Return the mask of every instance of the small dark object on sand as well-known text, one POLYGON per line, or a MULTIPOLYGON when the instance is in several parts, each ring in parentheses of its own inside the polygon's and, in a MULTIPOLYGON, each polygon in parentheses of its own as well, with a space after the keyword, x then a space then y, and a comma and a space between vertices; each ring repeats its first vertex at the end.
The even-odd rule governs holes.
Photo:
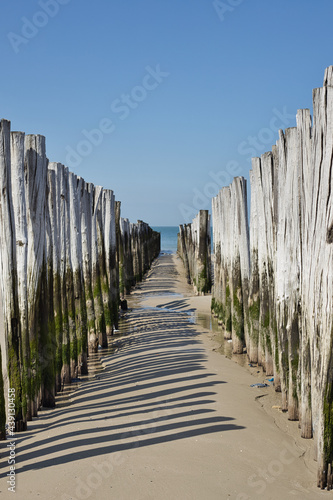
POLYGON ((128 307, 127 304, 127 300, 125 299, 121 300, 120 301, 120 306, 121 310, 126 311, 127 311, 128 307))
POLYGON ((269 384, 263 383, 256 383, 258 384, 253 384, 249 387, 256 387, 260 388, 269 387, 269 384))

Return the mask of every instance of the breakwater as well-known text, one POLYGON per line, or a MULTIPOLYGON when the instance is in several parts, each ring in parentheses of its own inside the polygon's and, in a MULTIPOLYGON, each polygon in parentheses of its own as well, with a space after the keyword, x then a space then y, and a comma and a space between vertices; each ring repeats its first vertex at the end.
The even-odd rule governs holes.
POLYGON ((213 292, 212 309, 223 325, 227 336, 232 337, 234 352, 241 352, 246 345, 249 360, 262 366, 267 375, 274 375, 275 390, 281 392, 282 409, 286 411, 290 420, 298 420, 302 437, 314 439, 315 457, 318 462, 318 486, 332 488, 333 433, 333 218, 332 169, 333 147, 333 66, 325 70, 324 87, 313 90, 313 120, 308 109, 297 111, 297 127, 280 130, 278 139, 272 150, 253 160, 250 174, 251 192, 250 235, 247 229, 246 183, 242 178, 235 179, 230 187, 222 189, 213 202, 213 217, 215 260, 215 280, 213 292))
POLYGON ((211 239, 210 216, 207 210, 201 210, 190 224, 180 225, 179 230, 177 246, 177 251, 183 262, 188 282, 193 284, 196 294, 202 294, 210 292, 211 288, 211 239))
POLYGON ((50 163, 46 155, 45 138, 39 135, 26 135, 21 132, 10 132, 10 121, 2 120, 0 126, 0 279, 2 301, 0 315, 4 325, 0 338, 2 368, 0 374, 0 434, 4 439, 6 418, 5 403, 9 387, 15 390, 15 431, 27 429, 27 422, 36 416, 40 407, 54 407, 56 392, 80 375, 87 373, 87 358, 90 352, 96 352, 99 346, 106 347, 110 336, 117 325, 120 293, 127 292, 143 275, 159 252, 159 235, 143 222, 132 224, 120 217, 120 202, 116 202, 113 191, 86 182, 59 163, 50 163))
POLYGON ((132 286, 142 280, 144 274, 149 269, 152 262, 160 253, 160 233, 154 231, 145 223, 138 220, 136 224, 130 223, 128 219, 121 219, 119 235, 120 239, 119 252, 119 273, 120 277, 119 284, 120 294, 129 293, 132 286))

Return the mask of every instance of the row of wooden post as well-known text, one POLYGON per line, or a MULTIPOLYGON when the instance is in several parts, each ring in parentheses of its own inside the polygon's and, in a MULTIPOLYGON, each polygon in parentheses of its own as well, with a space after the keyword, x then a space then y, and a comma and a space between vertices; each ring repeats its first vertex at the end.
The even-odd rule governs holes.
POLYGON ((120 244, 119 267, 120 277, 119 288, 121 296, 128 293, 133 286, 142 280, 143 276, 150 267, 151 263, 160 253, 160 233, 154 231, 145 223, 139 220, 136 224, 130 223, 128 219, 121 219, 120 224, 120 244))
POLYGON ((96 352, 99 346, 105 347, 118 324, 119 295, 125 291, 119 281, 127 282, 126 291, 141 278, 159 252, 160 236, 144 223, 131 224, 120 218, 120 202, 116 202, 113 191, 86 182, 59 163, 49 163, 46 153, 44 136, 10 132, 10 122, 2 120, 0 124, 0 288, 2 299, 0 305, 0 342, 2 367, 0 371, 0 437, 5 438, 6 411, 8 388, 15 389, 15 431, 26 430, 28 420, 37 415, 39 407, 54 407, 56 392, 77 377, 87 373, 87 360, 89 353, 96 352))
POLYGON ((313 91, 313 121, 308 109, 297 111, 297 126, 280 132, 278 140, 270 152, 252 160, 250 229, 248 231, 246 181, 237 177, 230 186, 222 189, 213 202, 213 229, 215 269, 212 309, 224 326, 226 338, 232 338, 234 353, 242 353, 245 346, 251 363, 258 363, 274 380, 275 389, 281 392, 283 410, 287 411, 289 420, 299 420, 302 438, 314 438, 315 457, 318 462, 318 485, 323 488, 332 486, 333 432, 333 177, 333 66, 325 71, 324 87, 313 91))

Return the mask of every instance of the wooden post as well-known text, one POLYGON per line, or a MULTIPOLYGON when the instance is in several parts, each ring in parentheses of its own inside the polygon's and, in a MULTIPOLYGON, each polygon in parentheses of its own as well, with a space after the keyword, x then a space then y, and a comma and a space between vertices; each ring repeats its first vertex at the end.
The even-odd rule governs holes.
POLYGON ((56 197, 59 190, 58 184, 59 180, 56 174, 58 164, 50 163, 48 171, 48 210, 50 222, 50 245, 48 249, 49 261, 52 257, 52 285, 54 337, 53 341, 55 345, 55 388, 56 392, 61 390, 62 384, 63 350, 63 329, 62 306, 61 252, 60 231, 61 222, 60 219, 60 200, 56 197))
POLYGON ((300 380, 301 384, 300 397, 300 412, 301 432, 302 438, 312 438, 312 414, 311 391, 311 355, 309 327, 309 320, 312 324, 312 317, 310 318, 305 314, 306 308, 304 297, 304 291, 308 287, 303 285, 308 281, 308 274, 307 266, 312 264, 308 259, 311 258, 308 251, 309 247, 308 230, 310 223, 309 217, 311 208, 311 196, 313 184, 313 170, 311 162, 312 141, 311 136, 311 118, 309 109, 304 110, 298 110, 297 117, 298 145, 299 150, 298 155, 298 159, 300 166, 303 183, 301 213, 301 240, 303 265, 300 270, 301 274, 300 278, 302 285, 302 301, 301 306, 302 312, 301 325, 300 366, 300 380))
MULTIPOLYGON (((59 279, 60 285, 61 309, 61 316, 59 305, 57 310, 59 311, 55 317, 60 319, 56 321, 56 330, 61 329, 62 342, 61 343, 61 363, 59 359, 59 351, 57 355, 57 365, 62 365, 61 370, 61 385, 70 383, 71 379, 70 366, 70 339, 69 320, 68 307, 67 282, 68 278, 66 274, 68 259, 68 248, 69 243, 68 238, 68 225, 67 221, 68 213, 67 211, 68 193, 67 170, 61 163, 51 163, 49 168, 55 171, 57 215, 57 226, 59 246, 58 249, 59 253, 60 267, 59 279), (57 322, 61 319, 61 325, 57 322)), ((58 341, 58 352, 60 347, 58 341)))
POLYGON ((214 285, 212 303, 213 309, 219 320, 219 324, 223 327, 224 333, 224 338, 231 339, 232 333, 231 281, 231 252, 232 238, 230 233, 231 209, 231 191, 230 187, 223 187, 213 201, 212 207, 213 209, 213 228, 214 234, 218 235, 218 241, 217 245, 218 251, 217 258, 214 264, 214 285))
POLYGON ((118 288, 119 284, 117 282, 117 262, 116 219, 115 197, 113 191, 109 190, 103 190, 102 207, 103 205, 104 235, 105 263, 109 286, 110 320, 110 325, 107 325, 107 334, 112 336, 114 328, 118 328, 118 288))
POLYGON ((24 162, 25 176, 25 188, 27 219, 28 247, 27 274, 28 304, 28 321, 32 378, 31 398, 32 406, 28 414, 32 416, 37 416, 37 411, 41 403, 42 367, 39 361, 42 346, 48 335, 47 331, 48 313, 49 306, 47 298, 46 277, 45 220, 45 212, 48 162, 45 149, 45 137, 38 135, 26 135, 25 140, 25 158, 24 162))
POLYGON ((210 292, 211 288, 211 240, 210 217, 207 210, 201 210, 194 219, 191 224, 181 225, 177 244, 179 256, 182 258, 188 282, 193 284, 196 294, 204 294, 210 292))
POLYGON ((250 267, 249 254, 249 236, 247 206, 247 187, 246 180, 242 177, 238 177, 233 180, 231 187, 231 211, 229 215, 231 221, 229 234, 232 239, 231 264, 231 290, 232 338, 233 352, 239 354, 243 353, 243 348, 248 337, 248 294, 250 267))
POLYGON ((102 240, 101 230, 98 226, 98 218, 102 193, 102 188, 99 186, 95 187, 92 185, 88 185, 92 195, 92 222, 91 243, 92 245, 91 250, 92 272, 92 286, 94 302, 95 318, 95 326, 98 337, 98 342, 101 347, 107 347, 106 325, 104 311, 101 276, 101 266, 103 258, 101 242, 102 240))
POLYGON ((288 418, 292 420, 298 420, 298 407, 299 395, 298 391, 299 361, 300 327, 300 267, 301 263, 300 226, 300 198, 298 148, 297 128, 291 128, 286 130, 284 134, 281 130, 278 145, 279 162, 278 177, 277 244, 275 274, 276 272, 276 281, 277 325, 280 338, 280 345, 283 350, 280 357, 281 365, 281 385, 283 400, 283 406, 288 405, 288 418))
POLYGON ((81 195, 83 187, 83 179, 79 178, 74 173, 69 173, 69 210, 70 232, 71 272, 73 283, 74 308, 73 308, 76 339, 75 349, 72 350, 72 364, 71 371, 74 377, 87 372, 87 316, 83 277, 82 264, 81 216, 81 195))
POLYGON ((25 138, 24 133, 18 132, 11 132, 11 178, 12 200, 15 229, 16 239, 16 258, 17 280, 17 291, 19 311, 19 319, 22 343, 22 388, 23 392, 22 397, 22 411, 23 415, 27 415, 28 410, 28 418, 31 419, 31 383, 32 385, 28 319, 27 273, 28 243, 27 224, 24 173, 24 144, 25 138))
POLYGON ((43 407, 55 407, 55 396, 57 388, 56 381, 57 365, 56 361, 57 347, 57 343, 55 323, 55 309, 54 305, 55 301, 54 288, 54 272, 53 268, 54 262, 54 240, 55 236, 52 226, 54 222, 55 211, 50 198, 52 198, 50 183, 52 173, 54 177, 54 171, 48 170, 47 175, 48 186, 47 193, 47 198, 45 206, 45 228, 46 244, 45 248, 46 256, 46 282, 45 287, 48 300, 48 307, 47 311, 48 317, 46 333, 45 337, 42 341, 39 351, 39 361, 41 368, 42 383, 41 386, 41 403, 43 407))
POLYGON ((8 369, 8 375, 4 377, 5 385, 5 399, 7 402, 8 387, 15 389, 15 431, 26 430, 26 416, 23 411, 21 403, 23 397, 22 382, 21 384, 22 371, 21 358, 22 360, 21 342, 17 288, 16 263, 16 237, 14 217, 12 201, 11 178, 10 124, 7 120, 1 120, 0 127, 0 240, 7 243, 0 247, 1 252, 0 256, 2 276, 0 281, 4 324, 4 332, 1 336, 2 358, 5 362, 8 369))
POLYGON ((252 158, 252 169, 250 173, 251 193, 252 191, 251 204, 250 229, 250 254, 251 270, 249 286, 248 312, 249 316, 249 343, 247 346, 247 352, 250 363, 258 363, 259 333, 260 303, 259 266, 259 231, 258 227, 259 223, 259 214, 257 205, 258 193, 257 183, 259 182, 259 174, 260 172, 258 158, 252 158))
POLYGON ((98 338, 96 328, 96 324, 94 302, 92 283, 92 211, 92 194, 90 185, 82 181, 81 198, 81 227, 82 249, 82 264, 83 270, 84 292, 86 306, 87 316, 88 353, 92 353, 97 352, 98 346, 98 338))
POLYGON ((96 208, 97 240, 98 264, 100 275, 100 284, 104 321, 104 328, 105 332, 103 334, 102 347, 107 347, 108 344, 107 339, 107 335, 111 335, 113 327, 110 292, 109 278, 107 266, 105 238, 105 209, 104 211, 105 195, 104 191, 102 188, 100 198, 96 208))
POLYGON ((0 348, 0 440, 5 440, 6 438, 6 409, 5 402, 4 389, 3 372, 2 367, 1 346, 0 348))

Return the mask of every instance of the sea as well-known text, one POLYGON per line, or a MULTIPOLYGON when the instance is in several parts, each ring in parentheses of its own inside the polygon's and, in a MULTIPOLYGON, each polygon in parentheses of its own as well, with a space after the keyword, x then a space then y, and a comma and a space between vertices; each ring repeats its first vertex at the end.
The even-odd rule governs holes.
POLYGON ((161 234, 161 252, 169 254, 176 253, 177 251, 177 237, 179 230, 179 226, 152 226, 152 230, 153 229, 161 234))

